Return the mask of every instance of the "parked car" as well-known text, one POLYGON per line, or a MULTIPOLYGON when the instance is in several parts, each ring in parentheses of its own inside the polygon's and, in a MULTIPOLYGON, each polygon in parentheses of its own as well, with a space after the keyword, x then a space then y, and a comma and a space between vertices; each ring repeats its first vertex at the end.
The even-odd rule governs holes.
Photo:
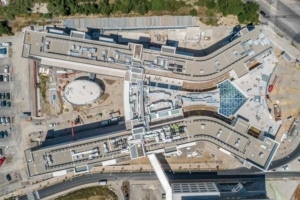
POLYGON ((50 122, 49 127, 53 127, 57 125, 57 123, 51 123, 50 122))
POLYGON ((4 75, 3 78, 4 82, 9 82, 9 75, 4 75))
POLYGON ((6 106, 7 107, 11 107, 11 101, 7 101, 6 106))
POLYGON ((3 99, 5 99, 6 95, 5 93, 1 93, 3 99))
POLYGON ((0 82, 3 82, 3 75, 0 75, 0 82))
POLYGON ((4 73, 9 73, 9 66, 5 66, 4 69, 4 73))
POLYGON ((1 124, 5 124, 5 117, 1 117, 0 120, 1 124))
POLYGON ((4 97, 2 93, 0 93, 0 99, 4 99, 4 97))
POLYGON ((264 17, 266 16, 266 14, 262 9, 259 13, 264 17))
POLYGON ((289 169, 289 165, 286 165, 281 168, 285 171, 288 171, 289 169))
POLYGON ((6 177, 7 181, 11 181, 12 179, 10 174, 7 174, 6 177))
POLYGON ((4 138, 8 137, 8 132, 6 131, 0 131, 0 138, 4 138))
POLYGON ((6 107, 7 103, 7 101, 5 100, 2 101, 2 106, 5 107, 6 107))
POLYGON ((6 95, 6 99, 10 100, 10 92, 7 92, 6 95))
POLYGON ((8 126, 10 123, 10 117, 6 117, 5 122, 8 126))

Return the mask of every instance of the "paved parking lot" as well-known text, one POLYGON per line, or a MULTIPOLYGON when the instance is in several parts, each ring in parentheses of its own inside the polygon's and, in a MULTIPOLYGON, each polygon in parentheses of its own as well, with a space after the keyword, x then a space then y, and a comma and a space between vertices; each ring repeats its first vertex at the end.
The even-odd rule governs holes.
POLYGON ((29 75, 28 60, 21 57, 23 35, 20 34, 15 36, 5 38, 1 38, 0 42, 12 42, 9 52, 11 52, 11 57, 1 58, 0 59, 0 131, 7 131, 9 137, 0 139, 0 147, 3 151, 3 155, 7 158, 1 167, 0 176, 0 195, 21 187, 21 180, 27 179, 26 171, 23 169, 24 163, 23 159, 24 155, 24 146, 22 142, 22 133, 20 128, 22 124, 19 115, 24 112, 30 111, 29 101, 24 101, 30 98, 28 93, 29 89, 29 81, 28 79, 29 75), (7 182, 6 176, 7 174, 11 174, 12 180, 7 182), (8 82, 4 82, 4 76, 10 77, 8 82), (10 124, 6 123, 6 119, 8 116, 10 120, 10 124), (5 66, 9 66, 9 70, 4 70, 5 66), (11 108, 6 104, 10 101, 11 108), (10 96, 8 100, 7 96, 8 92, 10 96), (5 123, 1 123, 2 117, 5 123), (5 94, 5 98, 3 97, 3 93, 5 94), (3 77, 3 82, 2 80, 1 76, 3 77))

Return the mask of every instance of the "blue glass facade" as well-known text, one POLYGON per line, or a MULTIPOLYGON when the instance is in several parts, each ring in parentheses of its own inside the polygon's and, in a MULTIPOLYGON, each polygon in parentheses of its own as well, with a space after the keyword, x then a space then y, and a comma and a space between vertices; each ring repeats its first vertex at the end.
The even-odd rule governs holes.
POLYGON ((226 80, 218 85, 218 86, 220 93, 220 106, 219 113, 227 117, 229 117, 235 113, 245 102, 248 99, 228 80, 226 80))

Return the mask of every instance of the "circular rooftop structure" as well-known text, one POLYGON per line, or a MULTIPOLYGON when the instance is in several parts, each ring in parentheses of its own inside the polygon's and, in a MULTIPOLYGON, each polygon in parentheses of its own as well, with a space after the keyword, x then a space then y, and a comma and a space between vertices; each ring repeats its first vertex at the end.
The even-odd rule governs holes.
POLYGON ((74 80, 65 87, 64 94, 65 99, 70 103, 76 105, 86 105, 95 101, 98 100, 102 93, 102 91, 100 85, 95 82, 88 80, 74 80))

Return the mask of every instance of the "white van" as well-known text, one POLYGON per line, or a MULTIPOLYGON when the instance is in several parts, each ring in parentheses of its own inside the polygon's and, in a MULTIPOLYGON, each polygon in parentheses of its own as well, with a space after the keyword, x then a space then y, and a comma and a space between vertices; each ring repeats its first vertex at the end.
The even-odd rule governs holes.
POLYGON ((12 46, 12 43, 10 42, 5 42, 1 43, 1 46, 5 47, 9 47, 12 46))
POLYGON ((107 180, 99 180, 99 185, 102 186, 107 185, 107 180))

